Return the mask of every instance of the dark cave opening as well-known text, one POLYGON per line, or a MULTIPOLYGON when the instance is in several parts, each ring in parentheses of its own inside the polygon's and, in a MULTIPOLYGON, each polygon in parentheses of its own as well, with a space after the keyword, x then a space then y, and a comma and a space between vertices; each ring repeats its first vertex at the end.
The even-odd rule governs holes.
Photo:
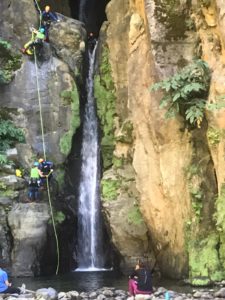
POLYGON ((108 5, 109 0, 69 0, 69 3, 71 11, 71 16, 76 19, 78 19, 83 22, 85 23, 86 29, 88 33, 93 32, 95 36, 98 36, 102 23, 107 19, 106 16, 105 10, 107 3, 108 5))

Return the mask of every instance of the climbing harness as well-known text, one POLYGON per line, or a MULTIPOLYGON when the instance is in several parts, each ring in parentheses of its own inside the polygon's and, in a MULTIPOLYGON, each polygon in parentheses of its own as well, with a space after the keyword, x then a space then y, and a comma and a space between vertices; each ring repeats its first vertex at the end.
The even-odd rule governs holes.
MULTIPOLYGON (((38 97, 39 106, 40 118, 41 131, 42 139, 43 151, 43 155, 46 162, 46 151, 44 133, 44 129, 42 113, 41 97, 40 92, 39 81, 38 72, 37 59, 36 50, 34 46, 34 57, 36 76, 36 81, 38 97)), ((57 256, 57 260, 56 275, 58 274, 59 266, 59 257, 60 259, 59 250, 59 245, 58 238, 56 230, 56 226, 54 218, 52 204, 50 191, 48 175, 47 178, 46 183, 47 187, 47 191, 50 209, 52 222, 53 226, 56 243, 57 256)))

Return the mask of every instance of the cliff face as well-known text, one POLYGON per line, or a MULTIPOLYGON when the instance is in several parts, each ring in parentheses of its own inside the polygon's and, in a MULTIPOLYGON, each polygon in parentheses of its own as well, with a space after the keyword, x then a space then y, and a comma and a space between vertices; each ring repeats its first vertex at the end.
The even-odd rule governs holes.
MULTIPOLYGON (((149 246, 157 256, 160 268, 164 274, 174 277, 190 276, 192 283, 199 284, 223 278, 224 268, 222 264, 223 250, 223 239, 220 229, 223 233, 223 215, 219 212, 223 204, 224 192, 223 188, 224 178, 223 109, 207 112, 200 128, 186 126, 184 118, 180 115, 168 120, 164 118, 165 110, 158 107, 163 93, 152 93, 149 88, 154 82, 170 77, 192 62, 193 58, 200 57, 208 63, 212 72, 212 77, 208 102, 215 103, 219 101, 219 96, 224 95, 223 47, 224 43, 223 23, 224 10, 222 1, 212 1, 206 5, 200 1, 192 4, 188 1, 155 1, 151 0, 141 1, 118 1, 111 0, 106 9, 108 20, 102 28, 101 37, 103 50, 100 54, 100 63, 98 76, 96 76, 96 87, 105 88, 105 104, 96 92, 104 142, 108 136, 108 145, 102 144, 103 157, 107 158, 102 185, 103 197, 106 190, 104 186, 110 169, 121 183, 114 187, 114 195, 111 199, 113 208, 120 199, 125 176, 121 179, 117 174, 128 166, 134 170, 134 184, 138 193, 135 197, 127 192, 131 204, 135 200, 147 227, 151 242, 149 246), (111 88, 105 84, 106 72, 104 56, 108 53, 108 74, 112 81, 111 88), (107 104, 111 108, 112 118, 110 122, 102 117, 102 111, 107 104), (115 98, 115 108, 110 103, 110 92, 115 98), (128 132, 125 125, 129 122, 132 130, 128 132), (110 156, 107 149, 111 149, 110 156), (203 254, 199 259, 199 252, 203 254)), ((111 217, 105 214, 114 237, 114 223, 111 217)), ((118 215, 116 223, 124 224, 124 219, 118 215)), ((140 256, 144 253, 139 250, 135 253, 140 256)), ((116 226, 123 232, 122 226, 116 226)), ((127 255, 131 257, 128 249, 127 255)), ((144 254, 149 255, 148 251, 144 254)))
MULTIPOLYGON (((51 190, 54 201, 54 212, 56 216, 63 204, 57 204, 57 200, 64 187, 64 163, 72 147, 72 138, 80 124, 80 107, 78 91, 79 87, 76 81, 81 81, 86 33, 81 22, 60 16, 60 21, 51 28, 49 35, 50 43, 45 43, 41 56, 37 51, 37 66, 33 58, 26 55, 22 56, 18 50, 31 38, 30 26, 34 25, 37 29, 39 17, 32 0, 12 1, 3 0, 0 4, 1 18, 0 40, 1 62, 1 82, 0 87, 1 107, 0 111, 1 121, 6 119, 24 131, 25 143, 18 143, 11 157, 9 150, 8 160, 13 165, 8 165, 1 162, 0 171, 0 202, 2 218, 1 223, 1 236, 0 247, 1 251, 0 258, 4 259, 9 267, 12 263, 12 275, 18 276, 23 275, 28 276, 40 274, 40 266, 46 245, 48 221, 50 217, 47 204, 43 203, 35 205, 23 203, 27 200, 27 180, 29 176, 29 171, 34 161, 43 156, 43 149, 39 101, 38 92, 40 95, 45 147, 47 159, 53 161, 56 167, 55 178, 58 186, 52 184, 51 190), (25 179, 15 177, 15 168, 26 169, 25 179), (17 206, 15 202, 21 202, 17 206), (29 232, 25 230, 29 227, 29 232)), ((46 192, 41 192, 41 200, 48 201, 46 192)))
MULTIPOLYGON (((122 270, 132 267, 138 258, 147 257, 153 265, 156 258, 162 274, 177 278, 189 277, 193 284, 204 284, 224 278, 225 271, 224 206, 225 202, 224 167, 224 93, 224 47, 225 43, 224 24, 224 5, 222 0, 201 1, 165 0, 110 0, 106 10, 108 21, 102 25, 98 47, 98 65, 95 77, 95 93, 101 129, 101 146, 103 173, 101 184, 103 213, 112 242, 122 261, 122 270), (203 118, 199 126, 189 126, 182 113, 170 119, 165 119, 166 110, 159 107, 163 92, 151 92, 150 87, 156 82, 169 78, 191 64, 193 58, 200 58, 208 63, 211 73, 211 81, 203 118)), ((40 91, 43 101, 43 116, 47 157, 57 162, 57 180, 64 185, 64 163, 71 149, 74 134, 80 125, 80 106, 78 92, 82 76, 85 33, 82 23, 61 16, 61 21, 53 26, 50 32, 50 45, 46 45, 44 58, 38 64, 40 91)), ((29 26, 38 24, 38 18, 32 2, 27 0, 15 1, 2 0, 0 4, 1 16, 0 27, 1 39, 0 43, 1 67, 0 74, 1 118, 6 117, 24 130, 26 143, 15 145, 19 154, 8 153, 8 159, 27 169, 34 159, 42 150, 36 80, 36 70, 33 60, 20 55, 17 48, 22 46, 30 37, 29 26)), ((45 204, 35 205, 29 211, 26 204, 14 204, 25 199, 24 180, 14 177, 14 167, 2 164, 1 168, 0 187, 1 236, 0 241, 1 257, 14 264, 13 275, 28 274, 39 274, 41 257, 44 250, 49 213, 45 204), (30 236, 24 229, 24 224, 29 224, 36 236, 30 236), (23 244, 27 245, 26 266, 24 270, 23 244), (42 219, 33 217, 42 213, 42 219), (36 255, 31 254, 34 247, 36 255)), ((52 5, 70 15, 68 1, 64 8, 59 0, 52 5)))

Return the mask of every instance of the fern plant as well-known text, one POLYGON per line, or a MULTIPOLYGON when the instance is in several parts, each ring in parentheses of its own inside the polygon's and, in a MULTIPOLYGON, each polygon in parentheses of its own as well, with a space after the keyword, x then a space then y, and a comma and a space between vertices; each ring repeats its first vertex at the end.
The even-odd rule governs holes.
POLYGON ((15 145, 16 142, 21 142, 21 143, 25 141, 25 139, 23 131, 19 128, 15 127, 15 126, 12 121, 0 119, 0 151, 5 151, 11 147, 15 145))
POLYGON ((151 91, 161 90, 165 92, 160 102, 160 108, 167 108, 166 118, 172 117, 179 113, 187 120, 189 124, 197 125, 199 128, 204 117, 204 114, 211 76, 210 70, 206 62, 200 60, 196 60, 192 62, 192 63, 185 67, 178 73, 166 80, 156 83, 151 87, 151 91))

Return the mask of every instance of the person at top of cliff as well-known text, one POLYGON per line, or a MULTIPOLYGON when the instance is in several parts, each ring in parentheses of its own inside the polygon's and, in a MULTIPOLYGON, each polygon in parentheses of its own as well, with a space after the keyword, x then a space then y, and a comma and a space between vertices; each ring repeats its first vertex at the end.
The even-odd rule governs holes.
POLYGON ((97 42, 97 41, 96 37, 95 37, 93 32, 90 32, 88 36, 88 45, 90 50, 93 51, 95 46, 97 42))
POLYGON ((42 13, 41 24, 41 25, 45 30, 46 37, 46 41, 49 41, 49 29, 51 25, 51 22, 59 22, 59 20, 56 13, 51 12, 51 9, 49 5, 47 5, 42 13))
POLYGON ((13 287, 12 288, 12 283, 9 282, 7 273, 2 269, 2 265, 3 265, 1 262, 0 267, 0 293, 9 294, 18 294, 25 293, 25 285, 23 284, 21 288, 13 287))
POLYGON ((151 270, 147 268, 141 260, 139 260, 134 270, 130 276, 128 286, 129 284, 129 292, 131 296, 135 296, 137 294, 150 294, 153 292, 151 274, 151 270))
POLYGON ((30 55, 33 53, 33 47, 35 47, 39 45, 42 45, 45 39, 45 32, 44 28, 41 27, 39 30, 32 28, 32 35, 31 40, 24 45, 24 46, 25 47, 20 50, 25 54, 26 53, 30 55))
POLYGON ((50 181, 52 177, 53 169, 53 162, 44 160, 45 159, 41 158, 39 160, 39 164, 38 168, 40 171, 41 186, 42 184, 43 186, 47 178, 50 181))

